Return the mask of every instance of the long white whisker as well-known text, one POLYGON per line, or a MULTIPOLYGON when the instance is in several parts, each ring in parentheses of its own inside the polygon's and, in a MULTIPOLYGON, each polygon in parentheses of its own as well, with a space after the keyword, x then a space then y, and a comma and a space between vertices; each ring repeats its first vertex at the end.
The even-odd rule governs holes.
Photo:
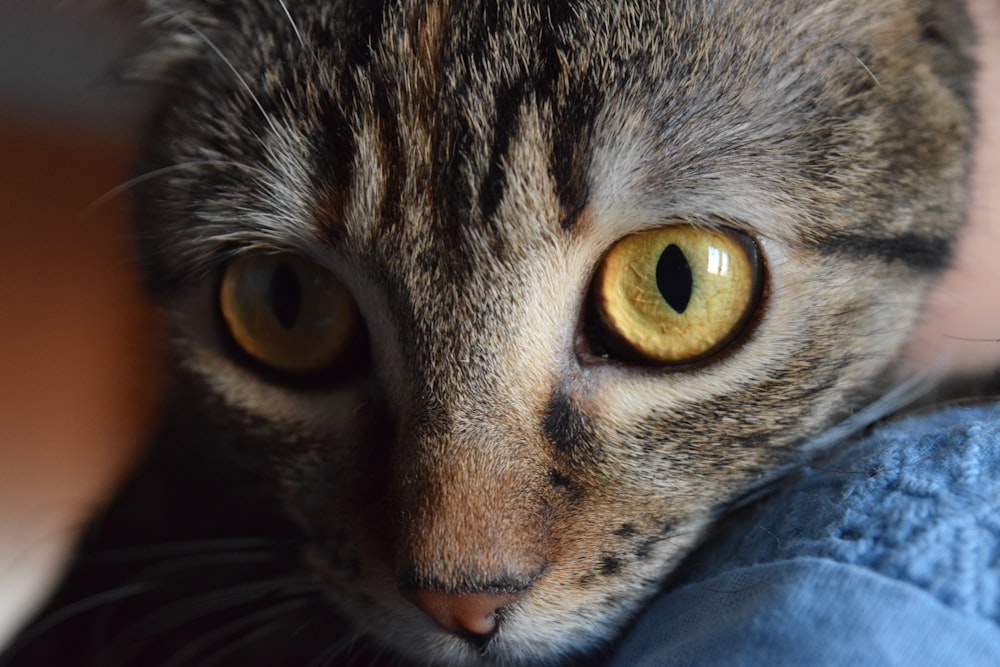
POLYGON ((147 181, 178 171, 194 167, 209 166, 228 166, 255 173, 265 178, 276 178, 274 174, 265 169, 227 160, 194 160, 171 165, 150 171, 132 178, 106 192, 84 208, 81 215, 86 216, 128 190, 147 181))
POLYGON ((194 34, 209 48, 216 54, 236 78, 273 131, 277 134, 277 129, 271 116, 267 112, 245 78, 218 46, 191 21, 181 13, 159 2, 155 3, 194 34))
MULTIPOLYGON (((179 667, 183 665, 195 664, 197 656, 219 641, 265 622, 270 621, 290 611, 301 608, 311 603, 309 599, 299 598, 271 606, 259 611, 244 615, 213 630, 202 635, 198 640, 179 650, 165 663, 162 667, 179 667)), ((251 632, 227 647, 222 648, 212 655, 198 662, 205 666, 218 663, 255 640, 255 633, 251 632)))
POLYGON ((228 586, 165 604, 119 631, 112 642, 102 648, 103 664, 127 664, 133 651, 142 649, 142 637, 161 636, 216 613, 232 610, 261 600, 268 595, 297 600, 316 593, 316 585, 311 579, 301 576, 251 581, 253 582, 228 586))
POLYGON ((83 614, 121 601, 148 593, 156 587, 152 583, 145 582, 128 584, 96 594, 88 596, 59 609, 33 626, 13 645, 9 649, 4 657, 9 658, 53 629, 83 614))
MULTIPOLYGON (((231 60, 208 35, 203 32, 188 18, 162 0, 149 0, 154 4, 196 36, 220 59, 235 77, 242 88, 250 98, 263 117, 274 137, 279 140, 287 134, 282 131, 274 116, 266 111, 259 97, 255 94, 248 81, 231 60)), ((256 132, 250 132, 274 165, 281 165, 287 162, 271 143, 263 140, 256 132)), ((284 0, 278 0, 296 35, 305 47, 304 37, 294 20, 284 0)), ((280 178, 272 171, 261 170, 260 173, 267 177, 264 181, 273 186, 280 183, 285 179, 280 178)), ((310 50, 314 62, 318 65, 315 54, 310 50)))
POLYGON ((312 59, 315 66, 319 71, 319 61, 314 48, 305 41, 304 37, 286 4, 285 0, 277 0, 285 14, 300 44, 309 54, 312 59))
POLYGON ((898 384, 889 391, 840 423, 802 445, 799 449, 802 453, 809 454, 822 450, 860 431, 875 422, 911 403, 930 390, 941 375, 937 369, 929 368, 912 376, 898 384))
POLYGON ((207 556, 231 553, 247 553, 272 552, 283 547, 285 543, 254 537, 246 538, 228 538, 166 542, 134 547, 122 547, 99 552, 86 556, 84 562, 89 566, 100 566, 112 564, 180 558, 203 555, 207 556))
POLYGON ((276 0, 285 14, 300 44, 303 48, 307 48, 302 35, 287 6, 284 0, 276 0))

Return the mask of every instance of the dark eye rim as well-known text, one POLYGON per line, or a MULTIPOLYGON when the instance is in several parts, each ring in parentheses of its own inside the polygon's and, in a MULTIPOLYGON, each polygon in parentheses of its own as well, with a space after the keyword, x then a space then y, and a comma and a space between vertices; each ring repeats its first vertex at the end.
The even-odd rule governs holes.
MULTIPOLYGON (((352 333, 343 351, 333 362, 313 371, 297 372, 280 369, 270 365, 246 351, 236 339, 222 311, 220 300, 224 278, 232 262, 253 255, 234 255, 216 270, 212 285, 210 309, 212 314, 213 327, 225 355, 269 384, 304 392, 325 390, 348 383, 365 374, 371 366, 370 340, 366 321, 358 313, 358 325, 352 333)), ((290 251, 269 254, 287 254, 302 258, 300 254, 290 251)))
MULTIPOLYGON (((766 311, 771 294, 771 274, 766 256, 757 237, 747 232, 728 225, 712 227, 713 231, 724 233, 741 244, 756 269, 752 294, 746 311, 739 322, 728 335, 710 350, 694 358, 678 362, 658 362, 639 354, 605 325, 598 313, 595 283, 599 268, 607 255, 621 239, 612 243, 596 263, 587 284, 576 340, 576 357, 582 366, 612 365, 658 373, 689 372, 716 364, 736 353, 751 340, 766 311)), ((691 225, 681 222, 676 225, 691 225)))

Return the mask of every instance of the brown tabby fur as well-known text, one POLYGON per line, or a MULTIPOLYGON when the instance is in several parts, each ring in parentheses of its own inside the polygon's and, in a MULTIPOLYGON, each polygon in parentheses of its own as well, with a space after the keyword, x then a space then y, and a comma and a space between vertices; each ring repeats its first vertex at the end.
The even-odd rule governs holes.
POLYGON ((160 81, 165 97, 150 132, 144 168, 166 170, 140 187, 140 241, 151 288, 173 318, 181 417, 263 465, 275 499, 308 536, 307 557, 337 610, 379 643, 422 664, 535 664, 594 649, 620 632, 700 535, 714 510, 794 458, 797 447, 878 395, 912 329, 928 284, 944 266, 963 216, 970 135, 968 31, 959 2, 923 0, 541 0, 348 2, 249 0, 150 0, 153 44, 132 66, 133 76, 160 81), (675 368, 644 366, 617 359, 593 340, 587 293, 596 265, 615 240, 637 231, 677 223, 733 228, 756 238, 766 262, 765 300, 744 337, 708 361, 675 368), (276 250, 297 252, 332 270, 356 298, 367 326, 367 357, 343 374, 304 386, 244 364, 218 331, 214 292, 222 266, 235 255, 276 250), (400 585, 450 592, 527 590, 523 599, 501 610, 499 630, 484 648, 447 633, 399 594, 400 585))

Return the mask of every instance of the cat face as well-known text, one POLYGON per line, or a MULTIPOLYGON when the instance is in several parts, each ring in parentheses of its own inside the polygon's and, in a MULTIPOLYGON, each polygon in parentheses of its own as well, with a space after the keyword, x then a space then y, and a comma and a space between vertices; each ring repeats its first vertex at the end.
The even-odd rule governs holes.
POLYGON ((303 551, 334 607, 356 627, 405 657, 450 664, 550 662, 613 638, 697 539, 713 510, 792 459, 794 448, 872 398, 906 340, 929 280, 945 265, 963 210, 969 119, 964 38, 954 3, 888 2, 445 2, 333 3, 151 2, 159 33, 135 71, 164 81, 166 94, 151 131, 143 167, 156 174, 141 186, 139 236, 149 284, 172 318, 182 419, 198 420, 204 437, 250 461, 280 509, 308 536, 303 551))

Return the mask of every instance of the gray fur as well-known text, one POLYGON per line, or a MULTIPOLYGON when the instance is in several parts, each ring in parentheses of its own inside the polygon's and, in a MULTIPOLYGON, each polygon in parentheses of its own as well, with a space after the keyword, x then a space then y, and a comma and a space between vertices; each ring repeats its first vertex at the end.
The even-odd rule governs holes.
POLYGON ((968 145, 971 137, 969 37, 958 2, 845 0, 388 2, 381 20, 368 3, 259 0, 149 0, 153 45, 133 63, 133 76, 161 81, 165 95, 145 152, 144 169, 179 167, 141 185, 139 234, 150 286, 172 317, 178 365, 192 388, 182 401, 216 406, 203 429, 266 448, 281 504, 311 538, 310 562, 328 585, 330 601, 358 627, 400 654, 425 663, 507 665, 551 662, 614 638, 698 538, 712 510, 793 458, 795 448, 878 395, 916 320, 926 288, 944 266, 964 216, 968 145), (604 358, 591 349, 585 330, 588 286, 603 253, 624 235, 676 222, 734 228, 756 238, 769 273, 764 302, 747 335, 724 353, 691 367, 662 369, 604 358), (213 327, 213 282, 231 256, 270 250, 298 252, 331 269, 357 299, 370 337, 371 363, 361 372, 309 391, 284 385, 233 358, 213 327), (401 578, 452 593, 513 581, 529 587, 526 597, 506 609, 498 632, 483 653, 442 630, 397 593, 401 578))

